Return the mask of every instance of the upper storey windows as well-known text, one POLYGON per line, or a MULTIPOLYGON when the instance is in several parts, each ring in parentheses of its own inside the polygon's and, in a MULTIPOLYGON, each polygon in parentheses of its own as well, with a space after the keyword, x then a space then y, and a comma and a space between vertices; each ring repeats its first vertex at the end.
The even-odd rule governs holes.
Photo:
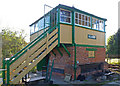
POLYGON ((50 20, 50 16, 48 15, 45 16, 45 20, 44 22, 44 17, 42 18, 31 26, 30 27, 30 34, 32 34, 42 29, 44 29, 45 26, 45 28, 49 26, 50 20))
POLYGON ((80 25, 84 26, 91 27, 91 21, 90 16, 85 15, 80 13, 75 13, 75 23, 76 25, 80 25))
MULTIPOLYGON (((96 18, 93 17, 82 13, 75 12, 74 20, 75 22, 74 21, 75 25, 77 25, 83 27, 84 27, 96 30, 101 31, 105 32, 104 31, 104 21, 100 19, 96 18)), ((72 12, 67 10, 61 9, 60 12, 60 22, 65 23, 72 24, 72 22, 71 22, 73 17, 72 16, 72 12)))
POLYGON ((64 23, 71 23, 71 12, 69 11, 64 10, 60 10, 60 21, 64 23))
POLYGON ((71 10, 66 10, 61 8, 60 11, 60 15, 58 15, 57 10, 55 12, 54 10, 49 13, 47 15, 46 14, 44 19, 44 16, 40 19, 30 26, 30 34, 32 34, 42 29, 46 28, 50 26, 51 28, 55 26, 55 24, 56 26, 58 22, 61 22, 67 24, 74 25, 87 28, 91 29, 105 32, 104 26, 105 27, 104 19, 97 17, 96 17, 93 15, 88 14, 81 12, 74 12, 76 11, 75 10, 69 11, 71 10), (59 20, 58 17, 60 18, 60 21, 57 20, 59 20), (72 14, 74 13, 74 17, 72 14), (75 11, 73 12, 71 11, 75 11), (74 20, 74 24, 73 22, 74 20))
POLYGON ((104 21, 102 20, 100 20, 96 18, 92 18, 92 28, 97 30, 104 31, 104 21))

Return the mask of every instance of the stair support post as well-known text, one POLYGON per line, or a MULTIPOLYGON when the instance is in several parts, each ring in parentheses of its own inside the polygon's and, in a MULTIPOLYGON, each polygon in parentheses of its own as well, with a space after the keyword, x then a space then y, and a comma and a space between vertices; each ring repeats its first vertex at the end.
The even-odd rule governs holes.
POLYGON ((56 58, 56 55, 54 51, 52 49, 52 52, 56 58))
POLYGON ((7 84, 9 84, 10 78, 10 60, 7 60, 7 84))
POLYGON ((76 44, 74 45, 75 49, 74 60, 74 80, 76 80, 76 71, 77 67, 76 60, 76 44))
MULTIPOLYGON (((46 41, 46 53, 47 53, 48 49, 48 34, 47 32, 46 41)), ((46 54, 46 55, 47 55, 47 54, 46 54)))
POLYGON ((58 22, 57 20, 58 28, 58 48, 60 45, 60 8, 58 8, 58 16, 57 14, 58 22))
POLYGON ((56 59, 53 59, 51 69, 49 80, 50 81, 51 80, 52 72, 54 64, 54 60, 56 59))
POLYGON ((63 55, 61 51, 60 51, 58 47, 56 47, 56 48, 60 54, 62 57, 63 55))
MULTIPOLYGON (((2 71, 2 72, 3 84, 5 84, 5 71, 2 71)), ((3 59, 3 64, 2 69, 5 69, 5 59, 3 59)))
POLYGON ((70 53, 64 44, 62 44, 63 47, 68 54, 70 58, 71 54, 70 53))
POLYGON ((49 69, 49 64, 50 60, 49 58, 48 62, 46 74, 46 81, 48 81, 48 77, 49 69))

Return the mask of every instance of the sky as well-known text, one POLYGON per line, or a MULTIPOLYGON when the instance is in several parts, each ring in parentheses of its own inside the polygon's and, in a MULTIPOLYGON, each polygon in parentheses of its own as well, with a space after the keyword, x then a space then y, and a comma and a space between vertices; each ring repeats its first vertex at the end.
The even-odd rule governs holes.
MULTIPOLYGON (((20 29, 24 29, 25 30, 25 34, 27 34, 26 41, 29 42, 30 36, 30 29, 29 25, 38 19, 42 16, 44 15, 44 4, 46 4, 52 7, 56 7, 57 5, 61 4, 69 6, 73 6, 79 9, 84 11, 95 15, 100 17, 105 18, 107 19, 106 26, 106 39, 111 35, 113 35, 116 31, 117 33, 118 27, 118 3, 120 0, 0 0, 0 32, 3 27, 9 27, 12 29, 10 30, 20 31, 20 29)), ((46 7, 46 12, 47 12, 51 9, 46 7)))

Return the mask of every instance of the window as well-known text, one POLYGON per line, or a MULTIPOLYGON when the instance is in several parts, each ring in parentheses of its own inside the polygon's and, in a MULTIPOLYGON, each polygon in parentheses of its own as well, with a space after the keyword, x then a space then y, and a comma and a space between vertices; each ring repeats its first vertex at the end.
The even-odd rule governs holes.
POLYGON ((95 51, 88 51, 88 58, 94 58, 95 56, 95 51))
POLYGON ((71 23, 71 12, 69 11, 61 10, 60 13, 60 21, 62 22, 71 23))
POLYGON ((33 25, 31 26, 30 27, 30 34, 34 33, 34 25, 33 25))
POLYGON ((86 51, 88 51, 88 58, 95 58, 95 51, 97 51, 97 49, 93 48, 86 48, 86 51))
POLYGON ((104 31, 104 21, 103 20, 95 19, 97 18, 92 18, 92 28, 97 30, 104 31))
POLYGON ((99 30, 104 31, 104 21, 100 20, 99 21, 99 30))
POLYGON ((43 29, 44 27, 44 18, 43 18, 39 20, 38 23, 39 30, 43 29))
POLYGON ((99 28, 99 20, 95 18, 93 18, 92 21, 92 28, 98 30, 99 28))
MULTIPOLYGON (((31 26, 30 27, 30 34, 37 32, 39 30, 44 29, 44 17, 42 18, 41 19, 31 26)), ((49 14, 45 16, 45 28, 49 26, 50 22, 50 18, 49 14)))
POLYGON ((48 15, 46 16, 45 17, 45 27, 48 27, 50 23, 50 16, 48 15))
POLYGON ((38 23, 34 24, 34 32, 38 31, 38 24, 36 24, 38 23))
POLYGON ((75 13, 75 24, 85 26, 90 27, 91 26, 90 24, 91 20, 90 22, 90 16, 85 15, 80 13, 75 13))

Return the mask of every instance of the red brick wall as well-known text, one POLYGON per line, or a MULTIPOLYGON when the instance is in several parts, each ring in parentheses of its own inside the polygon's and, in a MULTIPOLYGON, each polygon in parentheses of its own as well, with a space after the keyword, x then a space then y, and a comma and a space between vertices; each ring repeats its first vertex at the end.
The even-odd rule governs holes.
POLYGON ((79 61, 79 64, 86 64, 91 63, 104 62, 105 60, 105 48, 95 48, 93 49, 97 49, 97 51, 95 51, 95 58, 88 58, 88 52, 90 51, 86 51, 86 48, 92 48, 94 47, 76 47, 76 60, 79 61))
MULTIPOLYGON (((51 61, 50 66, 52 62, 53 57, 54 58, 55 58, 54 64, 54 68, 64 69, 64 74, 67 73, 72 75, 72 80, 74 77, 74 56, 75 52, 74 54, 75 47, 74 46, 70 47, 67 47, 67 48, 71 55, 71 56, 70 58, 68 54, 63 47, 59 47, 59 50, 62 52, 63 56, 61 56, 59 52, 58 53, 57 49, 53 49, 54 53, 55 51, 56 57, 54 55, 51 51, 50 54, 51 54, 50 59, 51 61)), ((81 47, 77 46, 76 49, 76 61, 79 61, 79 64, 76 65, 83 64, 94 63, 98 63, 106 61, 105 60, 105 48, 94 48, 97 49, 97 51, 95 51, 95 58, 88 58, 88 51, 86 51, 86 48, 92 48, 94 47, 81 47)), ((76 73, 77 71, 76 75, 78 76, 80 74, 81 70, 82 69, 78 66, 77 65, 77 69, 76 73)), ((53 74, 57 74, 59 73, 54 73, 53 71, 53 74)))
MULTIPOLYGON (((53 58, 55 58, 55 61, 54 61, 54 68, 60 68, 60 69, 64 69, 64 75, 65 75, 65 73, 67 73, 73 75, 74 74, 74 46, 73 47, 67 47, 68 51, 70 52, 71 55, 71 57, 69 57, 68 53, 65 50, 63 47, 59 47, 59 50, 62 52, 63 56, 60 55, 60 53, 57 51, 57 49, 53 49, 54 53, 56 54, 56 58, 55 55, 52 52, 50 52, 51 55, 50 55, 50 59, 52 64, 52 63, 53 58)), ((53 72, 53 74, 58 74, 58 73, 55 73, 53 72)), ((51 65, 51 64, 50 64, 51 65)))

